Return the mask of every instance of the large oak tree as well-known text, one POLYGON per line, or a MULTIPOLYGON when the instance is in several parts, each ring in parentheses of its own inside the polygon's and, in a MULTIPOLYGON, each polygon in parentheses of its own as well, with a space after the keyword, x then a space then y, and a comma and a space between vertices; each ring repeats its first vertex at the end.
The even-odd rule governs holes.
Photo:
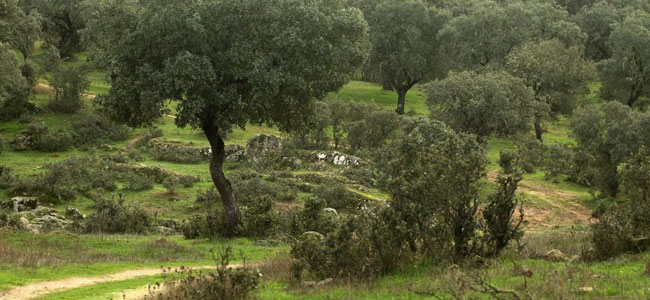
POLYGON ((369 14, 370 35, 373 48, 369 63, 379 70, 382 83, 386 83, 398 94, 397 113, 403 114, 405 106, 407 92, 416 84, 425 80, 433 79, 443 74, 441 65, 443 60, 439 54, 438 42, 436 38, 437 33, 451 16, 446 11, 438 9, 421 0, 385 0, 375 7, 373 12, 369 14))
POLYGON ((110 93, 98 101, 112 117, 131 126, 142 126, 152 122, 166 112, 166 104, 170 100, 177 101, 176 125, 180 127, 191 126, 204 132, 212 148, 210 167, 211 177, 220 194, 225 213, 226 232, 230 236, 236 235, 240 220, 236 198, 231 184, 222 171, 225 157, 223 138, 220 133, 235 127, 244 128, 247 123, 265 123, 286 130, 301 126, 312 111, 314 98, 322 98, 329 92, 338 90, 349 81, 351 75, 366 59, 369 48, 367 23, 358 9, 346 6, 344 0, 246 0, 186 1, 157 0, 140 2, 136 5, 127 1, 111 1, 99 5, 97 12, 106 20, 88 24, 90 31, 103 34, 98 45, 104 50, 112 85, 110 93))

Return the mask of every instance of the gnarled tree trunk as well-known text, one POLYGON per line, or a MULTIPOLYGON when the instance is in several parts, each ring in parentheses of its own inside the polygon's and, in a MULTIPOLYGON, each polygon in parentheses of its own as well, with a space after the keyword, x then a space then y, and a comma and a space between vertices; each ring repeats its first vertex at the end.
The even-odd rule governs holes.
POLYGON ((398 96, 398 102, 396 112, 399 114, 404 114, 404 110, 405 106, 406 95, 408 91, 407 89, 396 89, 398 96))
POLYGON ((540 114, 536 114, 534 118, 534 125, 536 138, 541 142, 543 142, 543 137, 542 139, 543 132, 542 121, 542 117, 540 114))
POLYGON ((210 171, 212 180, 216 187, 221 197, 224 210, 224 217, 225 233, 229 238, 237 235, 239 230, 240 220, 235 193, 230 182, 225 176, 223 172, 223 166, 225 158, 225 144, 216 127, 210 125, 206 125, 202 127, 211 146, 212 151, 210 163, 210 171))

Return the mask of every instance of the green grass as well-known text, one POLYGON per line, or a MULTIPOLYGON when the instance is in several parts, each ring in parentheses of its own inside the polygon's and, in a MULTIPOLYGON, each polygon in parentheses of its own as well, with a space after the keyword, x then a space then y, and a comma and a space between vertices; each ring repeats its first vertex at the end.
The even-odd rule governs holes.
POLYGON ((182 265, 189 266, 214 265, 212 250, 217 252, 226 246, 231 246, 234 251, 233 264, 241 261, 240 250, 248 262, 261 261, 275 257, 278 253, 288 251, 287 246, 268 247, 258 246, 252 241, 247 239, 227 240, 223 239, 211 241, 206 239, 186 240, 179 236, 164 237, 168 243, 156 243, 157 236, 102 235, 85 235, 77 236, 57 233, 38 235, 22 233, 1 232, 0 237, 0 290, 5 290, 18 285, 47 280, 53 280, 78 276, 92 276, 115 273, 126 270, 144 268, 157 268, 162 266, 177 267, 182 265))
MULTIPOLYGON (((382 85, 367 82, 355 81, 349 83, 337 93, 333 93, 327 96, 325 100, 330 100, 337 99, 348 102, 348 101, 373 103, 390 110, 395 110, 397 106, 397 94, 392 91, 383 90, 382 85)), ((405 104, 405 111, 407 112, 412 110, 417 114, 424 115, 429 114, 429 109, 421 92, 419 90, 417 85, 408 92, 405 104)))
POLYGON ((40 300, 54 300, 95 299, 100 300, 117 299, 121 299, 124 292, 128 292, 128 290, 143 288, 156 283, 163 283, 166 277, 162 275, 158 275, 154 276, 144 276, 129 280, 110 282, 103 283, 81 288, 72 289, 37 298, 40 300))

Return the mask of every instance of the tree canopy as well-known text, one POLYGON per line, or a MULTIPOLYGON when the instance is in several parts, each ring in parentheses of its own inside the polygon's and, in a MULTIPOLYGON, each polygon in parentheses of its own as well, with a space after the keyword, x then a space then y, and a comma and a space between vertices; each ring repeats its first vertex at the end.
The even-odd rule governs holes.
POLYGON ((620 24, 616 24, 609 38, 609 43, 612 50, 612 57, 601 62, 598 67, 603 85, 601 92, 604 97, 609 99, 621 101, 630 106, 634 105, 641 96, 650 96, 650 46, 650 14, 639 10, 631 14, 620 24))
POLYGON ((368 27, 360 11, 346 6, 344 1, 255 0, 192 1, 186 2, 158 0, 137 5, 122 5, 121 0, 102 7, 112 17, 89 24, 89 30, 104 35, 98 44, 104 51, 112 85, 110 93, 98 102, 115 119, 135 127, 149 124, 166 112, 166 104, 170 100, 176 101, 176 125, 180 127, 190 126, 203 129, 212 147, 211 175, 224 203, 228 235, 235 234, 239 219, 236 201, 231 185, 222 172, 224 157, 224 142, 218 131, 227 131, 234 127, 244 128, 247 123, 265 123, 286 130, 300 126, 311 113, 313 98, 322 98, 329 92, 339 90, 364 61, 369 50, 368 27))
POLYGON ((463 72, 451 72, 446 79, 436 81, 426 86, 427 99, 432 112, 432 117, 441 119, 455 129, 475 134, 482 137, 492 134, 510 134, 525 131, 529 128, 533 101, 533 92, 525 86, 522 80, 502 71, 497 72, 479 73, 472 71, 463 72))
POLYGON ((369 63, 379 69, 381 80, 398 93, 397 113, 404 113, 405 100, 407 92, 417 83, 443 75, 441 65, 444 60, 440 55, 436 36, 438 32, 449 18, 449 13, 429 5, 421 0, 385 0, 375 7, 373 11, 369 14, 370 36, 373 48, 369 63))
POLYGON ((581 48, 577 46, 567 47, 560 41, 556 39, 540 42, 530 42, 514 49, 507 57, 507 68, 513 74, 523 79, 524 83, 533 90, 536 102, 535 106, 535 126, 537 139, 542 140, 542 119, 548 115, 565 114, 571 113, 575 107, 579 95, 586 91, 586 85, 594 76, 593 65, 586 61, 583 57, 581 48))
POLYGON ((0 0, 0 42, 8 43, 15 49, 19 50, 26 59, 30 54, 36 41, 40 34, 40 15, 34 11, 25 13, 19 5, 18 0, 0 0))

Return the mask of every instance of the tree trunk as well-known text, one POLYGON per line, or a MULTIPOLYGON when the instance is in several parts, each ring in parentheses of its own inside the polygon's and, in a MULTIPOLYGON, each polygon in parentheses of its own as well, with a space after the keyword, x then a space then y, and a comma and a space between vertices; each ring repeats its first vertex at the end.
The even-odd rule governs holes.
POLYGON ((389 82, 385 81, 382 84, 382 88, 383 90, 392 91, 394 90, 392 86, 389 82))
POLYGON ((537 139, 541 142, 543 142, 543 138, 542 137, 543 133, 542 120, 542 116, 540 115, 535 115, 534 120, 535 134, 537 139))
POLYGON ((212 180, 216 187, 221 197, 222 203, 224 210, 224 217, 225 233, 227 237, 235 237, 239 232, 240 218, 236 201, 236 197, 231 184, 223 172, 223 165, 225 158, 225 145, 223 139, 218 133, 218 129, 210 125, 206 125, 202 127, 211 146, 212 151, 210 163, 210 171, 212 180))
POLYGON ((636 102, 640 97, 642 93, 640 89, 635 91, 630 95, 630 96, 627 102, 627 104, 630 108, 633 107, 636 102))
POLYGON ((396 112, 399 114, 404 114, 405 102, 406 98, 407 90, 403 89, 396 89, 398 96, 398 102, 396 112))

